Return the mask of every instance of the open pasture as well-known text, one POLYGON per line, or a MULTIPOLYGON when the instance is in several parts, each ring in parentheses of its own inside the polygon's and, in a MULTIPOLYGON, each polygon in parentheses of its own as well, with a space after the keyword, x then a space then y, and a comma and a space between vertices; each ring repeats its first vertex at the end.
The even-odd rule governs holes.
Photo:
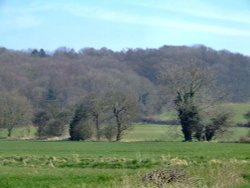
MULTIPOLYGON (((163 182, 162 187, 176 186, 183 187, 248 187, 250 183, 250 145, 239 143, 201 143, 195 142, 191 143, 175 142, 80 142, 58 141, 14 141, 0 140, 0 166, 1 170, 0 175, 0 187, 135 187, 155 187, 159 186, 154 180, 142 181, 146 174, 157 172, 154 170, 171 169, 183 169, 186 178, 168 183, 163 182)), ((161 178, 156 181, 163 181, 161 178)))
MULTIPOLYGON (((71 187, 75 188, 86 187, 92 188, 115 187, 142 187, 193 187, 226 187, 245 188, 250 187, 250 144, 242 143, 237 143, 241 137, 245 137, 249 135, 249 128, 230 127, 224 134, 218 136, 211 142, 197 142, 187 143, 181 142, 183 138, 180 126, 174 126, 147 124, 138 123, 131 129, 125 132, 123 136, 122 142, 95 142, 91 141, 83 142, 57 141, 15 140, 21 138, 33 138, 36 131, 34 127, 29 129, 25 128, 15 128, 13 134, 13 138, 8 140, 0 139, 0 187, 7 188, 18 187, 22 188, 31 187, 52 188, 71 187), (160 174, 166 177, 151 178, 160 174), (164 180, 169 178, 173 178, 168 183, 164 180), (169 174, 174 171, 177 175, 169 174), (184 176, 179 178, 178 173, 184 176)), ((226 107, 233 110, 233 123, 245 122, 243 115, 249 109, 249 104, 227 104, 226 107)), ((172 113, 167 114, 162 114, 160 118, 170 119, 176 116, 172 113)), ((0 138, 5 138, 7 134, 6 130, 2 129, 0 133, 0 138)))

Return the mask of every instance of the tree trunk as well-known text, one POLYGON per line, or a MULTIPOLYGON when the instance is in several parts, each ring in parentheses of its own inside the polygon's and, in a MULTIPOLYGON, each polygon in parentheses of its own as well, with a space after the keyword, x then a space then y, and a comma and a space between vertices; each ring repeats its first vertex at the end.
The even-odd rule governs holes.
POLYGON ((96 133, 96 138, 99 142, 100 141, 101 135, 100 129, 99 118, 99 114, 97 114, 93 117, 95 117, 96 133))
POLYGON ((14 128, 8 128, 8 135, 6 135, 10 138, 12 134, 12 129, 14 128))
POLYGON ((122 136, 121 123, 119 119, 119 115, 116 116, 117 130, 116 141, 120 141, 122 136))
POLYGON ((182 131, 184 135, 184 141, 192 141, 192 131, 190 127, 188 127, 190 126, 186 124, 182 124, 182 131))

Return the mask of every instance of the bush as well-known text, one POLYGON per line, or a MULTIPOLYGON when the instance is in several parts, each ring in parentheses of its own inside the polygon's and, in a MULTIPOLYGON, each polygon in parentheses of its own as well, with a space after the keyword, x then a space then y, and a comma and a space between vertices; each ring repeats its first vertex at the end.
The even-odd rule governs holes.
POLYGON ((70 140, 76 141, 89 139, 90 138, 92 137, 94 132, 93 130, 94 124, 93 126, 89 118, 89 114, 87 106, 83 104, 80 104, 76 109, 74 113, 74 115, 70 123, 70 127, 69 131, 70 135, 70 140))
POLYGON ((52 137, 59 137, 64 135, 67 129, 68 120, 68 114, 67 114, 64 112, 58 113, 57 116, 53 117, 52 114, 47 111, 41 111, 36 113, 33 119, 33 123, 38 127, 36 135, 41 139, 43 138, 52 137))
POLYGON ((110 124, 111 125, 107 125, 103 130, 103 133, 106 139, 110 141, 114 140, 112 139, 116 136, 117 130, 116 132, 116 127, 114 125, 110 124))
POLYGON ((239 127, 250 127, 250 122, 246 122, 248 123, 237 123, 236 126, 239 127))
POLYGON ((211 141, 215 135, 221 132, 224 132, 226 128, 226 127, 230 126, 231 122, 230 121, 231 117, 231 113, 224 111, 218 111, 212 119, 211 117, 210 124, 205 125, 205 137, 207 141, 211 141))
POLYGON ((59 137, 64 135, 67 129, 67 126, 63 124, 64 123, 59 120, 53 119, 54 120, 50 120, 48 124, 45 127, 45 128, 44 132, 46 136, 50 137, 57 136, 59 137))
POLYGON ((44 137, 45 135, 45 128, 47 124, 51 118, 51 116, 48 112, 44 111, 40 111, 40 112, 35 113, 33 120, 33 124, 38 127, 37 130, 37 131, 36 135, 40 138, 44 137))
POLYGON ((70 137, 74 139, 73 140, 79 141, 80 140, 84 140, 91 139, 94 133, 94 126, 88 121, 80 121, 74 128, 72 131, 73 131, 73 138, 72 136, 70 137))
POLYGON ((250 111, 249 111, 245 114, 244 115, 245 119, 249 122, 250 122, 250 111))

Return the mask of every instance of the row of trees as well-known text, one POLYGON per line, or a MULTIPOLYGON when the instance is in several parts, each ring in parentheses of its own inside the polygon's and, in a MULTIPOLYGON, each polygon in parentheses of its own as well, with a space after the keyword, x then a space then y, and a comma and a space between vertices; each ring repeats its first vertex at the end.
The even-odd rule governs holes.
POLYGON ((97 141, 103 137, 120 140, 123 132, 129 126, 136 116, 141 117, 158 113, 175 108, 178 113, 185 140, 189 141, 195 138, 199 140, 210 140, 213 136, 224 124, 228 124, 228 113, 221 111, 216 116, 209 112, 212 105, 222 97, 224 101, 235 101, 248 100, 249 88, 248 79, 250 75, 250 59, 245 56, 224 51, 218 52, 204 46, 194 47, 178 47, 164 46, 158 49, 130 49, 119 52, 114 52, 105 48, 98 50, 87 48, 76 52, 71 49, 61 48, 50 54, 44 50, 14 51, 0 48, 0 74, 1 102, 2 106, 0 124, 2 128, 7 128, 10 136, 13 129, 11 127, 34 124, 38 127, 38 137, 42 138, 46 136, 63 136, 70 128, 71 139, 77 140, 87 138, 83 135, 73 135, 90 126, 89 135, 96 136, 97 141), (123 107, 123 103, 128 103, 128 107, 123 107), (20 112, 20 116, 14 115, 20 112))
POLYGON ((25 98, 19 96, 2 94, 0 98, 2 107, 0 113, 0 122, 1 128, 6 128, 8 131, 8 137, 11 137, 12 130, 16 127, 26 126, 32 123, 37 127, 37 138, 42 139, 49 137, 63 137, 69 130, 70 140, 83 140, 96 138, 98 141, 104 137, 109 140, 113 140, 120 141, 124 132, 131 127, 133 122, 135 122, 138 116, 139 109, 135 100, 133 97, 118 91, 110 92, 102 95, 89 94, 79 101, 79 104, 71 110, 61 110, 56 98, 49 96, 48 97, 47 103, 42 110, 36 112, 32 118, 32 109, 28 102, 25 98))
POLYGON ((136 119, 138 114, 138 107, 136 106, 136 102, 133 97, 130 96, 121 92, 110 92, 102 96, 98 96, 92 95, 86 96, 82 102, 76 109, 71 122, 70 123, 70 140, 84 140, 90 138, 95 134, 96 140, 100 140, 102 136, 105 136, 108 140, 112 140, 114 136, 116 141, 120 141, 125 130, 129 128, 136 119))
MULTIPOLYGON (((116 142, 121 140, 123 134, 132 124, 136 119, 140 113, 140 109, 136 98, 128 93, 108 89, 101 92, 90 93, 78 101, 78 105, 72 109, 67 109, 61 108, 57 95, 53 90, 48 90, 45 102, 42 108, 34 114, 33 123, 37 128, 37 135, 40 139, 52 136, 63 136, 68 130, 70 135, 70 140, 84 140, 93 138, 94 135, 97 141, 104 137, 111 141, 115 137, 116 142)), ((218 131, 222 131, 224 126, 229 124, 229 114, 224 111, 217 111, 216 114, 210 115, 210 119, 203 117, 202 113, 206 112, 207 106, 212 104, 212 100, 208 101, 208 93, 212 82, 210 72, 200 62, 190 61, 184 66, 175 65, 166 67, 163 65, 159 75, 162 87, 166 89, 166 85, 171 87, 170 91, 175 93, 174 105, 177 111, 185 141, 190 141, 194 138, 200 141, 205 140, 210 141, 218 131)), ((0 120, 1 126, 8 129, 8 136, 11 136, 12 129, 17 125, 21 126, 29 123, 32 113, 32 109, 25 97, 21 97, 14 93, 8 94, 3 92, 0 98, 2 107, 0 112, 1 116, 0 120)), ((170 92, 168 87, 166 92, 170 92)))

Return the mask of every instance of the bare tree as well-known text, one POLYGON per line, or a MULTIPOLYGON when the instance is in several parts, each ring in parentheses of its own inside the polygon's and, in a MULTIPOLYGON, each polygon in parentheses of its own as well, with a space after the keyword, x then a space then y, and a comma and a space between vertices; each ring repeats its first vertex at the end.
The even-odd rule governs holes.
POLYGON ((204 89, 208 86, 209 81, 209 72, 206 68, 202 63, 194 61, 188 61, 184 63, 168 64, 164 64, 161 68, 160 74, 160 78, 163 84, 173 91, 175 97, 174 102, 176 110, 177 110, 179 119, 182 126, 182 131, 184 135, 184 141, 192 141, 192 137, 195 136, 199 140, 201 140, 203 135, 203 126, 201 116, 201 111, 203 107, 204 89))
POLYGON ((106 97, 104 94, 98 93, 91 93, 85 97, 83 101, 83 102, 88 109, 88 118, 92 120, 94 125, 95 125, 96 139, 99 141, 101 138, 101 125, 104 121, 107 116, 107 112, 106 114, 107 108, 107 104, 106 97))
POLYGON ((44 111, 40 111, 35 113, 32 121, 35 126, 37 126, 37 133, 36 133, 39 139, 40 139, 45 136, 45 132, 46 126, 51 118, 51 114, 48 113, 50 112, 44 111))
POLYGON ((120 141, 125 130, 126 130, 131 127, 133 122, 136 118, 138 114, 138 108, 135 99, 127 94, 117 91, 116 92, 112 92, 112 94, 110 94, 109 103, 112 110, 112 113, 113 115, 111 119, 112 119, 116 126, 116 141, 120 141))
POLYGON ((1 104, 0 113, 0 125, 2 128, 6 128, 8 132, 8 137, 12 137, 12 132, 15 127, 28 126, 30 124, 32 116, 32 110, 31 106, 28 101, 25 97, 20 96, 14 92, 8 93, 1 92, 0 95, 0 106, 1 104))

